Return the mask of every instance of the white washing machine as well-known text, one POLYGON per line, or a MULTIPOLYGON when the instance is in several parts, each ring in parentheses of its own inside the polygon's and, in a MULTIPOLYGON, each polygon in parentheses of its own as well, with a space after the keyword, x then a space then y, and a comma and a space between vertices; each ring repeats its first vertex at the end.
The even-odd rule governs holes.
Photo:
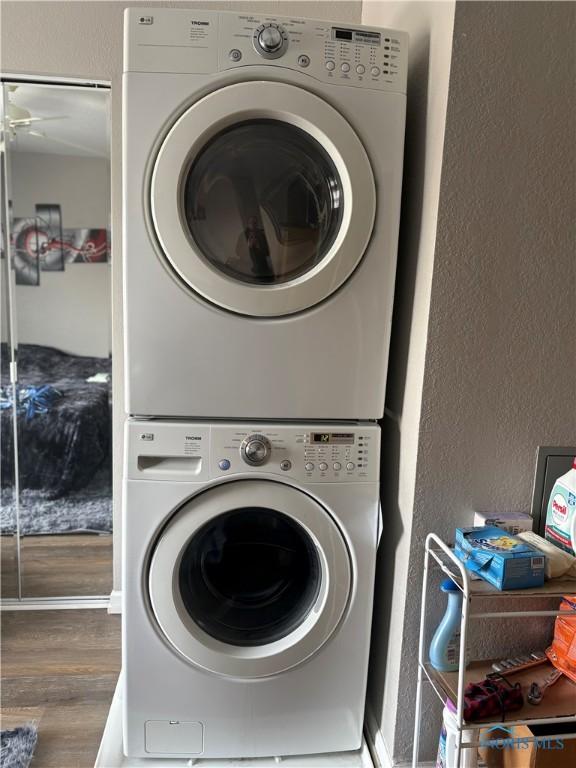
POLYGON ((124 540, 123 670, 125 677, 123 724, 125 753, 129 756, 233 758, 353 751, 361 746, 369 648, 376 553, 380 527, 378 492, 379 428, 372 424, 335 424, 187 423, 178 421, 134 420, 127 423, 124 540))
POLYGON ((382 416, 394 286, 401 188, 406 95, 407 35, 401 32, 258 14, 148 8, 125 11, 123 174, 127 412, 132 415, 285 419, 375 419, 382 416))

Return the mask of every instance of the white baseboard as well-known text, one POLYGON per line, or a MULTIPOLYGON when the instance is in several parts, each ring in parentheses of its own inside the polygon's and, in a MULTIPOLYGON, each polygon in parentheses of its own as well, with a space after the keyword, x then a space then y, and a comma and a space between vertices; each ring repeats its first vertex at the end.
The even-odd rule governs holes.
POLYGON ((365 718, 365 734, 368 745, 377 768, 394 768, 393 763, 386 746, 382 734, 371 708, 367 706, 365 718))
POLYGON ((109 605, 109 598, 105 596, 97 596, 95 597, 73 597, 51 598, 21 598, 23 599, 11 598, 0 600, 0 611, 31 611, 89 609, 108 609, 109 605))
MULTIPOLYGON (((411 761, 395 762, 390 755, 381 731, 374 715, 370 708, 367 706, 365 720, 365 737, 373 759, 376 768, 411 768, 411 761)), ((419 762, 419 768, 435 768, 436 763, 433 761, 419 762)))
POLYGON ((109 614, 122 614, 122 592, 119 590, 113 590, 110 595, 110 599, 108 609, 109 614))

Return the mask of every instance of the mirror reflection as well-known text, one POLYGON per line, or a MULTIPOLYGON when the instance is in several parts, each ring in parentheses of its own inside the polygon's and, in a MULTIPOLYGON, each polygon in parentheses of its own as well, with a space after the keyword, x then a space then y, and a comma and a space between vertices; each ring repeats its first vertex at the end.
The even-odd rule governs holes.
POLYGON ((109 92, 101 88, 4 83, 4 153, 9 177, 3 191, 8 200, 10 255, 6 261, 3 302, 8 305, 15 323, 12 346, 4 323, 2 330, 2 541, 19 536, 21 595, 28 598, 110 594, 112 584, 111 356, 110 183, 109 152, 109 92), (9 361, 15 363, 16 381, 10 384, 9 361), (17 494, 9 477, 17 473, 17 494), (13 418, 16 424, 12 442, 9 437, 13 418))

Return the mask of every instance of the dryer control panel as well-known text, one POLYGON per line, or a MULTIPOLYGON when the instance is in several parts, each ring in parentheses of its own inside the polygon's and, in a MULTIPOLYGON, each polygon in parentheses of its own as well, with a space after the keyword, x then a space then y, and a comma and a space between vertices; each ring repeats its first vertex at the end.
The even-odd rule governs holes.
POLYGON ((157 480, 203 481, 233 475, 275 475, 308 483, 377 482, 379 475, 380 453, 380 428, 372 423, 306 424, 233 423, 229 422, 210 424, 203 422, 192 423, 173 421, 135 420, 127 424, 128 474, 130 478, 157 480))
POLYGON ((209 74, 239 68, 259 66, 288 68, 309 77, 332 84, 406 93, 408 33, 390 29, 331 23, 326 21, 258 14, 160 8, 134 8, 125 10, 125 34, 124 71, 209 74))

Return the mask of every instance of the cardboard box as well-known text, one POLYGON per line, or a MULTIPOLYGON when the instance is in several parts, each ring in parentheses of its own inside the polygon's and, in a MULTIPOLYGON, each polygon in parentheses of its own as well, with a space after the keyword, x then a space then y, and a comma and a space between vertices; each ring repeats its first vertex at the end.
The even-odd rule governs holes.
POLYGON ((531 515, 521 512, 504 512, 500 513, 486 512, 474 512, 473 527, 482 527, 487 526, 500 528, 514 535, 526 531, 532 531, 534 521, 531 515))
MULTIPOLYGON (((527 726, 516 726, 505 730, 490 730, 482 729, 479 736, 479 742, 501 738, 511 745, 503 748, 491 747, 480 747, 478 751, 487 768, 573 768, 576 764, 576 739, 566 739, 559 742, 554 739, 549 739, 545 736, 539 736, 540 742, 538 746, 533 742, 522 741, 533 736, 532 730, 527 726)), ((556 734, 559 726, 556 726, 556 734)))
POLYGON ((514 536, 505 532, 499 527, 477 527, 457 528, 454 552, 469 571, 477 574, 500 590, 507 590, 540 587, 544 584, 546 557, 541 552, 514 536))

